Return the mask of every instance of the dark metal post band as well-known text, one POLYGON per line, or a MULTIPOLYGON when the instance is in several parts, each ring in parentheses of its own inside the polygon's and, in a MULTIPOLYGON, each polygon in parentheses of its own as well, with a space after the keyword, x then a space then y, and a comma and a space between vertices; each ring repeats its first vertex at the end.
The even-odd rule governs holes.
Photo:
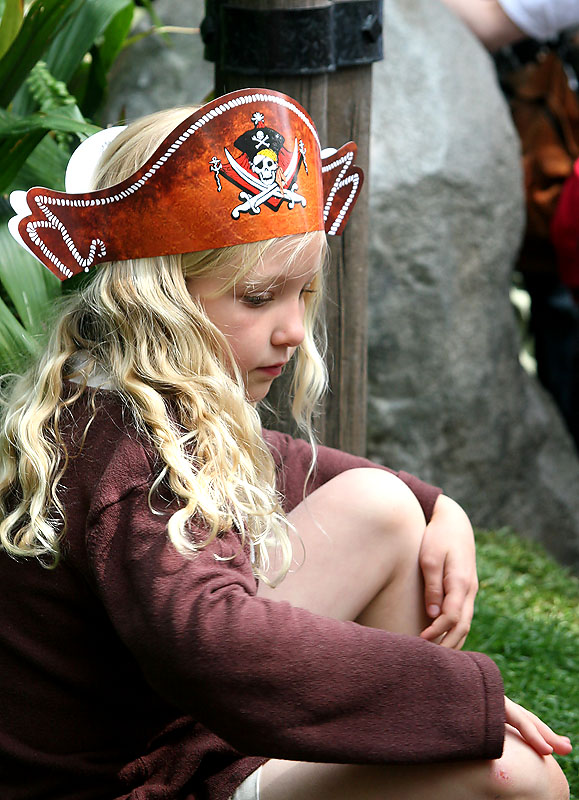
POLYGON ((252 10, 236 7, 223 0, 206 0, 206 15, 201 27, 206 59, 218 63, 222 70, 251 75, 304 75, 331 72, 343 67, 368 64, 382 59, 382 0, 348 0, 321 7, 294 9, 252 10))

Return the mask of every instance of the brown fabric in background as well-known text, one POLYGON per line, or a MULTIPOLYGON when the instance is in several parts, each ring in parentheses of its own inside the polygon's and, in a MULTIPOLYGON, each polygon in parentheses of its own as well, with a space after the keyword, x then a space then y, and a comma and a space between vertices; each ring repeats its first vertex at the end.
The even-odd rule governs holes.
POLYGON ((527 226, 517 268, 524 272, 554 272, 556 267, 555 251, 549 237, 549 228, 563 184, 572 171, 574 161, 579 157, 579 99, 571 88, 563 64, 555 52, 540 55, 538 61, 527 64, 507 78, 507 90, 512 96, 510 103, 513 119, 521 140, 527 210, 527 226))

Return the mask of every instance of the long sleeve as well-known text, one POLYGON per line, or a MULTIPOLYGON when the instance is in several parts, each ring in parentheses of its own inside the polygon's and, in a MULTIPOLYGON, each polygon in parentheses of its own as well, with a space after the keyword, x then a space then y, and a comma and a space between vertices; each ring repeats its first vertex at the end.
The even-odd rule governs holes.
POLYGON ((361 763, 407 763, 466 758, 491 758, 500 755, 503 737, 503 691, 498 669, 485 655, 450 651, 414 637, 406 637, 320 617, 287 604, 256 597, 256 583, 249 560, 233 533, 225 536, 190 560, 179 555, 166 538, 166 517, 151 513, 148 484, 138 482, 139 464, 133 459, 129 478, 125 474, 118 500, 110 503, 112 487, 106 488, 106 473, 100 484, 100 508, 92 510, 87 537, 87 552, 96 588, 115 629, 136 659, 150 684, 162 697, 203 724, 241 752, 251 755, 307 760, 361 763))

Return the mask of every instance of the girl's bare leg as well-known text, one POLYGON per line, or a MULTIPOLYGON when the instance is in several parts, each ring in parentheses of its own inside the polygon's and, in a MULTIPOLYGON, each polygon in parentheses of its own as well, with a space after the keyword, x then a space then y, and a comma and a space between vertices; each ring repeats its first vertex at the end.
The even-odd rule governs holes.
POLYGON ((370 468, 352 470, 337 476, 315 492, 288 515, 305 547, 305 559, 275 590, 260 584, 259 594, 278 600, 286 600, 297 606, 337 619, 358 621, 366 625, 409 634, 418 634, 429 622, 424 609, 422 580, 418 564, 418 552, 426 523, 420 506, 406 485, 389 473, 370 468))
MULTIPOLYGON (((429 622, 424 610, 423 587, 418 561, 418 554, 425 526, 422 510, 411 491, 395 476, 376 469, 358 469, 341 474, 316 491, 288 515, 305 545, 306 556, 303 564, 274 589, 261 584, 258 594, 291 603, 323 615, 396 632, 418 635, 429 622)), ((567 784, 555 760, 540 756, 515 733, 508 730, 503 757, 498 760, 411 766, 369 766, 317 764, 272 760, 263 767, 260 800, 399 800, 425 798, 436 800, 476 800, 480 798, 507 798, 564 800, 569 797, 567 784)))
POLYGON ((475 761, 413 766, 367 766, 320 764, 274 760, 267 762, 262 769, 260 800, 567 800, 569 796, 568 784, 553 757, 541 757, 515 733, 507 732, 503 757, 495 761, 475 761))

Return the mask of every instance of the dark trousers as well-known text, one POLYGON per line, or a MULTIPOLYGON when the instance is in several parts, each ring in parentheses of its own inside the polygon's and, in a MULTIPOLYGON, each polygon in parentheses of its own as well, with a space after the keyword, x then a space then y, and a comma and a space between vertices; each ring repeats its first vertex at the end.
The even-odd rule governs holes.
POLYGON ((552 395, 579 449, 579 307, 570 291, 561 283, 555 274, 527 273, 524 276, 525 287, 531 297, 531 332, 534 338, 538 377, 541 383, 552 395))

